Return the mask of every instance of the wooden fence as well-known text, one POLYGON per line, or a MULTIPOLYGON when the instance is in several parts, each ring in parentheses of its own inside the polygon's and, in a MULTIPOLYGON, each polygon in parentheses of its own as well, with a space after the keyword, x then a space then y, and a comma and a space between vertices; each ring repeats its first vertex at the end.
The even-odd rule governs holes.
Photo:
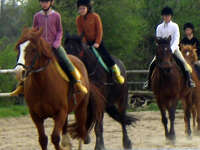
MULTIPOLYGON (((129 88, 129 95, 145 96, 153 96, 153 93, 150 91, 143 90, 142 88, 135 90, 130 90, 129 88)), ((146 75, 148 74, 148 70, 127 70, 127 72, 126 72, 129 77, 130 74, 134 76, 135 75, 139 75, 141 74, 146 75)), ((131 86, 140 85, 141 88, 143 86, 144 82, 145 81, 132 81, 128 80, 128 85, 131 86)))

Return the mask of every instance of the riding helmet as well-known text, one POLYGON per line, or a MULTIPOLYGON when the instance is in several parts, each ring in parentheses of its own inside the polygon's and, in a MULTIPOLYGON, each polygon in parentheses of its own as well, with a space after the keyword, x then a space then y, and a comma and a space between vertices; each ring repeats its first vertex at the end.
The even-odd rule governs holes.
POLYGON ((48 1, 52 2, 54 0, 38 0, 41 2, 48 2, 48 1))
POLYGON ((78 7, 82 5, 87 6, 87 7, 91 6, 91 4, 90 0, 78 0, 77 4, 77 8, 78 7))
POLYGON ((185 24, 184 25, 184 30, 186 30, 188 28, 192 29, 194 32, 194 25, 191 23, 187 23, 185 24))
POLYGON ((171 8, 167 6, 163 8, 161 12, 162 17, 164 15, 169 15, 173 16, 173 12, 171 8))

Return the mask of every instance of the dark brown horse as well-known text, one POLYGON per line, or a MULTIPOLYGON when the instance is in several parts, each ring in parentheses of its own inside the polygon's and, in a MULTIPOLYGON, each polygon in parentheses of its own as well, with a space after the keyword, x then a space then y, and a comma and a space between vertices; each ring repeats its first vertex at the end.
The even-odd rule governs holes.
MULTIPOLYGON (((112 71, 107 72, 102 66, 99 62, 97 58, 92 51, 88 46, 82 43, 82 38, 78 36, 74 35, 74 36, 67 35, 66 40, 64 44, 64 46, 67 51, 67 53, 69 53, 78 57, 83 61, 87 69, 91 82, 95 84, 104 96, 106 99, 106 111, 112 118, 120 123, 122 127, 123 137, 123 145, 125 149, 131 149, 132 146, 131 141, 128 136, 126 128, 127 125, 131 125, 136 119, 127 115, 126 112, 128 104, 128 89, 127 82, 126 71, 125 67, 122 62, 114 57, 113 58, 119 67, 121 71, 121 73, 125 79, 125 83, 122 85, 117 84, 113 79, 112 76, 112 71)), ((98 125, 97 123, 95 127, 96 141, 95 150, 103 150, 105 149, 103 137, 103 117, 102 120, 98 125)))
MULTIPOLYGON (((25 69, 24 90, 24 94, 32 119, 36 126, 38 131, 39 137, 39 142, 41 146, 42 150, 47 150, 48 137, 45 134, 44 124, 44 120, 49 117, 53 118, 55 124, 51 138, 56 150, 62 150, 67 149, 60 146, 60 134, 66 135, 67 131, 68 123, 68 116, 71 111, 75 112, 76 122, 71 128, 73 136, 84 140, 87 136, 89 131, 96 121, 100 120, 103 109, 103 96, 100 94, 95 86, 89 83, 87 71, 83 63, 77 58, 73 56, 69 56, 74 65, 76 66, 79 71, 81 75, 81 82, 86 86, 88 90, 88 94, 82 93, 73 88, 71 84, 64 79, 61 75, 60 72, 56 66, 56 60, 54 56, 50 46, 41 36, 43 31, 41 28, 38 32, 36 29, 24 29, 21 37, 17 44, 17 48, 19 51, 19 58, 18 62, 23 63, 21 64, 25 69)), ((63 140, 67 139, 63 137, 63 140)), ((68 141, 64 142, 68 144, 68 141)))
POLYGON ((177 64, 178 60, 173 56, 170 46, 171 37, 167 38, 169 39, 164 39, 160 38, 156 39, 157 46, 156 55, 156 67, 153 73, 152 78, 152 89, 155 95, 157 103, 161 113, 162 118, 162 122, 164 126, 166 138, 172 141, 175 140, 175 134, 174 125, 176 108, 178 101, 178 100, 182 100, 183 104, 184 112, 184 117, 186 129, 186 134, 190 135, 191 133, 190 122, 190 110, 191 106, 192 89, 187 87, 185 78, 177 64), (170 123, 170 130, 168 130, 168 120, 166 116, 166 111, 168 111, 170 123))
POLYGON ((187 62, 191 65, 193 69, 192 76, 192 77, 195 82, 196 86, 197 87, 193 89, 192 94, 192 102, 191 106, 192 104, 191 112, 193 116, 193 127, 195 127, 196 126, 196 122, 197 120, 197 125, 198 125, 197 128, 198 132, 200 129, 200 82, 197 75, 195 68, 195 62, 199 61, 198 60, 198 57, 196 51, 197 50, 195 44, 194 46, 188 45, 182 45, 181 48, 182 53, 187 62))

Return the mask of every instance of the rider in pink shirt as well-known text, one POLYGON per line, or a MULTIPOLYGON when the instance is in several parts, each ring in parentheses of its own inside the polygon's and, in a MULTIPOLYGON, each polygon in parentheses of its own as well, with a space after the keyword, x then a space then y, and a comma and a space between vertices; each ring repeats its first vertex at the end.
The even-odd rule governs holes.
POLYGON ((59 13, 53 10, 49 10, 46 14, 43 10, 41 10, 34 15, 33 26, 34 27, 39 29, 39 27, 43 27, 43 32, 42 37, 51 45, 55 48, 58 48, 61 44, 63 32, 61 20, 61 17, 59 13))

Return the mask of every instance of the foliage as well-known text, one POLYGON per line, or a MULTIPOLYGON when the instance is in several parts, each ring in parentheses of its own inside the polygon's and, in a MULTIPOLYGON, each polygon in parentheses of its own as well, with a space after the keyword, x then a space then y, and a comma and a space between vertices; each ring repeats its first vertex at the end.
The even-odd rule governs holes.
MULTIPOLYGON (((189 22, 193 23, 196 28, 195 33, 198 39, 200 36, 200 17, 198 17, 200 13, 200 0, 134 0, 94 0, 94 11, 101 15, 104 28, 104 41, 106 46, 110 53, 120 58, 125 64, 128 69, 143 69, 148 67, 148 65, 153 57, 156 47, 154 42, 156 26, 163 21, 160 14, 162 7, 169 5, 174 11, 174 15, 173 20, 180 25, 181 37, 184 37, 183 28, 184 23, 189 22)), ((0 20, 0 68, 13 68, 16 60, 16 54, 13 50, 14 48, 14 44, 19 36, 24 26, 32 27, 33 15, 41 9, 38 0, 7 0, 9 3, 4 4, 3 14, 1 11, 0 20), (13 5, 13 3, 18 1, 20 1, 22 5, 13 5)), ((61 15, 64 32, 64 36, 68 31, 72 34, 77 34, 75 22, 77 14, 76 0, 55 0, 55 8, 61 15)), ((16 80, 11 76, 5 76, 1 75, 0 78, 1 85, 0 86, 1 91, 10 91, 16 85, 16 80)), ((133 78, 142 78, 133 76, 133 78)))

